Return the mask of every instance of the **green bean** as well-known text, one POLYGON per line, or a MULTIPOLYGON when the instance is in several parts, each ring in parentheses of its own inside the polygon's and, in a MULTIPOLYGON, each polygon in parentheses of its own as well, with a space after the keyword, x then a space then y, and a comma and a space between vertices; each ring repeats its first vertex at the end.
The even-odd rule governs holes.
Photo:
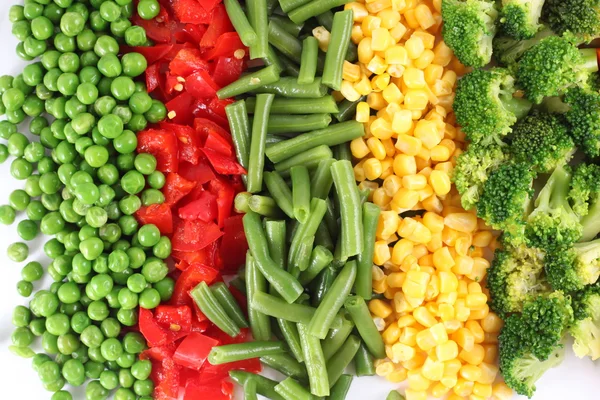
POLYGON ((271 218, 277 218, 283 215, 282 211, 279 209, 275 201, 271 198, 266 196, 256 195, 252 195, 248 201, 248 205, 251 211, 263 216, 271 218))
POLYGON ((330 264, 333 259, 333 255, 329 250, 322 246, 316 246, 313 250, 311 256, 310 263, 307 269, 300 274, 299 280, 302 285, 306 286, 316 278, 320 272, 330 264))
MULTIPOLYGON (((293 77, 282 77, 279 79, 271 80, 264 79, 265 83, 261 85, 259 82, 250 89, 246 91, 248 85, 247 80, 243 85, 239 85, 245 90, 243 92, 233 94, 236 95, 250 91, 254 93, 270 93, 278 95, 282 97, 292 98, 311 99, 320 98, 326 95, 328 90, 327 87, 322 84, 320 78, 315 79, 313 83, 301 85, 297 83, 297 79, 293 77)), ((226 98, 220 96, 218 98, 226 98)), ((245 76, 240 79, 245 79, 245 76)))
POLYGON ((378 224, 379 215, 381 210, 377 205, 367 202, 362 205, 363 215, 362 214, 363 223, 363 251, 358 255, 357 260, 358 265, 355 289, 355 293, 367 300, 371 299, 372 295, 372 271, 375 236, 378 224))
POLYGON ((240 329, 233 320, 229 317, 224 309, 220 304, 205 282, 200 282, 190 293, 190 295, 199 307, 203 314, 214 324, 225 333, 232 337, 236 337, 240 333, 240 329))
POLYGON ((207 359, 212 365, 216 365, 255 358, 270 355, 283 353, 286 351, 283 343, 275 341, 253 341, 255 342, 250 342, 217 346, 212 348, 207 359))
POLYGON ((346 264, 348 257, 343 254, 343 250, 342 237, 340 234, 337 239, 336 246, 334 250, 334 260, 331 265, 335 268, 339 268, 346 264))
POLYGON ((329 400, 345 400, 346 397, 350 389, 351 384, 353 379, 352 375, 344 374, 338 379, 336 384, 331 388, 331 392, 329 400))
POLYGON ((361 344, 361 340, 355 335, 350 335, 350 336, 339 350, 327 363, 327 369, 330 386, 333 386, 344 372, 346 368, 353 360, 361 344))
MULTIPOLYGON (((262 59, 266 66, 274 65, 280 73, 285 70, 285 65, 281 60, 279 56, 270 44, 267 51, 267 55, 262 59)), ((254 108, 248 100, 256 100, 253 98, 249 98, 245 100, 248 102, 248 110, 250 114, 254 113, 254 108)))
POLYGON ((244 393, 244 400, 258 400, 257 395, 257 381, 253 379, 249 379, 244 383, 243 387, 244 393))
POLYGON ((305 166, 298 165, 291 168, 290 171, 292 182, 293 210, 294 209, 294 217, 302 224, 307 222, 310 212, 310 201, 311 197, 310 186, 310 178, 308 170, 305 166))
POLYGON ((314 81, 317 69, 317 62, 319 49, 318 44, 318 40, 313 36, 309 36, 302 42, 302 49, 300 65, 300 71, 298 79, 298 84, 308 84, 314 81))
MULTIPOLYGON (((275 114, 313 114, 328 113, 333 114, 338 113, 339 110, 335 101, 332 96, 322 96, 324 97, 314 99, 276 98, 271 107, 271 117, 275 114)), ((247 107, 250 114, 254 113, 254 106, 256 102, 255 98, 248 98, 246 101, 247 107)))
POLYGON ((392 390, 388 395, 386 398, 386 400, 405 400, 405 397, 402 395, 396 390, 392 390))
POLYGON ((382 339, 372 318, 369 310, 363 298, 359 296, 351 296, 346 301, 344 305, 346 309, 349 313, 351 318, 354 322, 363 341, 371 354, 378 359, 382 359, 386 357, 385 346, 382 339))
POLYGON ((320 223, 326 211, 326 203, 324 200, 314 198, 311 200, 309 217, 304 224, 300 224, 300 226, 295 233, 290 246, 288 256, 288 265, 293 263, 293 261, 296 257, 296 253, 302 241, 307 237, 314 237, 320 223))
POLYGON ((291 275, 287 271, 280 269, 277 265, 271 258, 268 251, 268 246, 266 238, 259 215, 253 212, 250 212, 244 215, 243 220, 244 229, 250 250, 256 261, 257 266, 262 274, 284 299, 290 303, 294 302, 304 290, 301 284, 291 275))
POLYGON ((375 375, 375 370, 373 357, 369 352, 363 342, 361 345, 355 356, 354 360, 356 375, 360 377, 361 376, 371 376, 375 375))
POLYGON ((282 64, 287 75, 297 78, 299 74, 300 69, 298 65, 292 60, 284 55, 280 53, 278 53, 278 55, 282 64))
MULTIPOLYGON (((225 110, 229 124, 232 138, 236 153, 236 157, 241 166, 246 169, 248 168, 250 145, 250 128, 246 103, 243 99, 232 104, 226 106, 225 110)), ((237 0, 230 0, 233 1, 237 4, 237 0)))
POLYGON ((277 204, 277 205, 289 218, 294 218, 292 192, 283 178, 276 172, 265 172, 263 178, 266 186, 269 192, 277 204))
POLYGON ((320 25, 324 27, 330 32, 331 32, 333 25, 333 21, 334 15, 332 11, 328 10, 316 16, 317 21, 320 25))
POLYGON ((364 135, 364 125, 356 121, 347 121, 349 122, 340 123, 321 130, 318 130, 300 135, 281 143, 274 145, 268 149, 266 153, 269 159, 274 163, 278 163, 298 154, 316 147, 322 145, 332 146, 347 142, 364 135))
POLYGON ((311 181, 311 196, 322 199, 327 199, 333 185, 333 178, 331 172, 331 167, 335 160, 336 159, 329 159, 320 161, 316 170, 313 174, 311 181))
POLYGON ((286 14, 295 9, 309 2, 311 0, 279 0, 279 3, 281 8, 286 14))
POLYGON ((217 93, 218 99, 224 99, 240 95, 268 85, 274 84, 280 80, 279 74, 281 70, 275 65, 271 65, 257 71, 243 76, 236 81, 220 89, 217 93))
POLYGON ((246 10, 248 14, 250 22, 257 36, 255 43, 250 48, 250 58, 253 59, 266 57, 268 48, 268 19, 267 0, 246 0, 246 10))
POLYGON ((260 361, 264 364, 280 372, 289 377, 303 381, 306 381, 308 377, 305 367, 293 357, 285 353, 279 354, 261 357, 260 361))
POLYGON ((336 238, 338 233, 338 217, 339 215, 335 206, 335 204, 330 198, 326 199, 327 208, 325 216, 324 221, 329 231, 332 238, 336 238))
POLYGON ((309 333, 306 325, 299 323, 298 328, 301 344, 303 350, 304 360, 309 379, 311 393, 316 396, 328 396, 330 387, 327 372, 326 363, 321 346, 320 340, 309 333))
POLYGON ((298 39, 288 32, 275 20, 271 20, 268 25, 268 37, 269 43, 285 56, 298 64, 301 62, 302 50, 302 43, 298 39))
POLYGON ((267 134, 274 134, 301 133, 307 132, 318 129, 323 129, 329 126, 332 120, 331 114, 319 114, 297 115, 290 115, 278 114, 276 115, 271 115, 268 124, 267 134))
POLYGON ((350 143, 348 142, 335 146, 334 151, 335 158, 338 160, 343 160, 352 161, 352 154, 350 148, 350 143))
POLYGON ((245 275, 245 270, 241 269, 238 272, 239 276, 230 281, 230 286, 232 286, 245 295, 247 294, 247 289, 245 280, 241 277, 245 275))
POLYGON ((275 14, 270 17, 270 20, 275 21, 287 32, 293 36, 298 37, 304 26, 304 24, 296 24, 286 17, 281 15, 275 14))
POLYGON ((357 186, 356 188, 354 173, 351 162, 344 160, 336 161, 332 166, 332 173, 337 194, 338 193, 341 219, 342 257, 352 257, 362 252, 364 245, 362 219, 362 211, 357 186))
POLYGON ((362 190, 359 189, 358 191, 360 202, 361 207, 367 202, 371 192, 371 189, 367 188, 366 188, 362 190))
POLYGON ((303 239, 298 248, 291 272, 293 276, 299 278, 300 274, 308 268, 312 251, 314 244, 315 236, 308 236, 303 239))
POLYGON ((296 323, 282 319, 277 319, 277 322, 283 337, 287 344, 289 348, 291 353, 298 362, 303 362, 303 358, 302 349, 300 343, 299 335, 297 329, 296 323))
POLYGON ((342 313, 342 324, 340 327, 330 330, 326 337, 322 342, 322 346, 325 358, 327 360, 331 359, 335 355, 345 342, 352 332, 354 328, 354 323, 349 319, 347 313, 342 313))
POLYGON ((318 400, 310 392, 299 383, 290 377, 288 377, 277 385, 274 390, 287 400, 318 400))
POLYGON ((272 15, 275 10, 279 5, 279 4, 278 0, 267 0, 267 9, 269 17, 272 17, 272 15))
POLYGON ((229 372, 229 375, 232 380, 243 387, 248 380, 255 380, 257 388, 257 393, 268 398, 272 400, 286 400, 278 394, 274 389, 278 383, 268 378, 255 374, 248 372, 235 370, 229 372))
POLYGON ((350 2, 350 0, 313 0, 309 2, 292 10, 292 11, 288 13, 288 17, 294 22, 298 24, 304 22, 313 17, 315 17, 327 11, 341 6, 345 4, 350 2))
POLYGON ((283 141, 288 139, 284 136, 268 135, 267 134, 266 145, 267 148, 275 144, 282 142, 283 141))
MULTIPOLYGON (((251 305, 252 308, 266 315, 276 318, 284 319, 288 321, 299 323, 308 324, 317 310, 313 307, 296 303, 292 303, 290 304, 279 298, 263 292, 258 292, 253 295, 251 305)), ((332 326, 333 327, 341 326, 343 320, 341 316, 337 316, 332 326)))
POLYGON ((344 267, 338 275, 332 285, 323 298, 319 306, 308 327, 311 334, 321 339, 325 339, 333 320, 339 311, 343 306, 345 300, 350 293, 356 277, 356 261, 350 261, 344 267))
POLYGON ((245 279, 246 285, 248 308, 247 306, 251 331, 254 339, 263 341, 271 339, 271 326, 269 316, 252 307, 252 299, 256 294, 266 292, 267 288, 267 283, 265 278, 260 272, 250 251, 248 251, 246 255, 245 279))
POLYGON ((253 195, 247 192, 240 192, 235 196, 234 201, 234 207, 236 211, 242 213, 246 213, 250 210, 249 205, 249 201, 252 196, 253 195))
POLYGON ((236 300, 231 293, 225 283, 221 282, 212 285, 210 288, 213 294, 226 313, 240 328, 244 328, 248 327, 248 322, 247 322, 243 312, 236 300))
POLYGON ((342 71, 350 39, 351 32, 353 25, 353 11, 351 9, 337 12, 334 15, 329 46, 326 55, 325 64, 321 82, 334 90, 340 90, 342 81, 342 71))
POLYGON ((296 165, 302 165, 309 169, 309 170, 317 168, 320 161, 332 158, 333 154, 329 146, 323 145, 302 152, 279 163, 275 164, 275 170, 279 172, 282 177, 289 177, 291 168, 296 165))
POLYGON ((335 279, 337 275, 336 269, 331 266, 329 266, 319 275, 317 279, 314 283, 314 288, 312 291, 313 295, 311 297, 311 305, 314 307, 318 307, 320 304, 325 294, 329 289, 335 279))
POLYGON ((285 269, 287 259, 286 250, 286 245, 285 241, 286 237, 286 225, 284 221, 276 221, 270 220, 265 222, 265 231, 267 238, 269 248, 269 252, 274 262, 278 264, 281 269, 285 269))
POLYGON ((224 0, 224 5, 230 20, 244 45, 248 47, 254 45, 257 39, 256 33, 247 18, 245 13, 237 0, 224 0))
POLYGON ((367 96, 363 96, 355 101, 344 100, 338 105, 339 111, 333 116, 340 122, 345 122, 355 117, 357 105, 361 102, 366 101, 367 96))
POLYGON ((322 221, 317 230, 315 237, 315 245, 323 247, 330 251, 330 252, 334 250, 334 246, 333 241, 325 223, 322 221))
POLYGON ((247 188, 249 192, 256 193, 262 191, 263 171, 264 173, 266 138, 270 107, 274 97, 272 94, 262 94, 257 96, 257 102, 255 112, 255 116, 252 127, 248 168, 247 181, 247 188))

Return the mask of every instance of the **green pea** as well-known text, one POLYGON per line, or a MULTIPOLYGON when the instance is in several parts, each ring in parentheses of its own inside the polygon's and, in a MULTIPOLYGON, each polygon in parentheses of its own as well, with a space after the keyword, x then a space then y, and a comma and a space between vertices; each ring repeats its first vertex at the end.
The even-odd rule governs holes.
POLYGON ((9 12, 9 21, 12 23, 25 19, 24 14, 24 7, 20 5, 14 5, 10 7, 9 12))
POLYGON ((4 224, 5 225, 10 225, 15 221, 16 215, 15 209, 12 206, 8 205, 3 205, 1 206, 0 207, 0 223, 4 224))
POLYGON ((8 111, 13 111, 18 109, 22 107, 24 103, 25 99, 25 94, 18 89, 14 88, 8 88, 2 95, 2 101, 4 105, 8 111))
POLYGON ((7 255, 9 259, 15 262, 21 262, 25 261, 29 254, 29 250, 28 246, 24 243, 20 242, 16 242, 8 246, 7 251, 7 255))
POLYGON ((165 202, 165 198, 163 193, 159 190, 150 188, 143 191, 141 197, 143 206, 148 206, 154 204, 161 204, 165 202))
POLYGON ((118 339, 114 338, 108 338, 102 342, 101 348, 101 352, 103 357, 110 361, 114 361, 124 352, 123 347, 121 343, 118 339))
POLYGON ((84 155, 87 162, 94 168, 98 168, 107 163, 109 156, 108 150, 104 146, 94 145, 86 149, 84 155))
POLYGON ((82 241, 80 245, 80 250, 83 256, 88 260, 93 260, 97 258, 102 252, 104 247, 102 240, 98 238, 89 238, 82 241))
POLYGON ((160 304, 160 295, 155 289, 151 288, 147 288, 139 295, 139 305, 144 308, 148 309, 152 309, 156 307, 160 304))
POLYGON ((27 21, 21 20, 23 21, 18 21, 12 24, 12 33, 15 38, 20 41, 24 41, 30 34, 31 36, 31 26, 29 22, 27 21))
POLYGON ((30 197, 24 190, 18 189, 14 191, 9 195, 9 204, 14 210, 21 211, 25 210, 30 201, 30 197))
POLYGON ((5 112, 6 120, 12 123, 16 124, 20 124, 25 120, 26 116, 26 115, 22 109, 19 109, 11 111, 8 110, 5 112))
POLYGON ((41 381, 45 384, 54 382, 60 379, 61 375, 60 366, 56 362, 52 361, 47 361, 40 365, 37 372, 41 381))
MULTIPOLYGON (((97 347, 88 349, 88 355, 90 359, 91 360, 97 362, 103 363, 103 364, 107 361, 102 355, 100 350, 100 346, 97 347)), ((104 366, 103 365, 103 370, 104 370, 104 366)))
POLYGON ((173 279, 167 276, 163 279, 153 284, 153 288, 158 291, 161 298, 161 302, 165 302, 170 300, 173 294, 175 283, 173 279))
POLYGON ((22 112, 26 115, 30 117, 38 117, 43 113, 44 109, 44 101, 39 98, 34 94, 30 94, 25 100, 22 108, 22 112))
POLYGON ((45 156, 40 160, 38 162, 38 171, 40 174, 44 174, 49 172, 56 171, 58 167, 57 164, 49 157, 45 156))
POLYGON ((165 119, 167 112, 166 108, 163 103, 157 100, 153 100, 151 108, 144 114, 147 120, 151 123, 157 123, 165 119))
POLYGON ((160 10, 160 6, 157 0, 141 0, 138 4, 137 10, 140 17, 146 20, 150 20, 155 18, 159 14, 160 10))
POLYGON ((98 124, 98 128, 100 132, 104 137, 113 139, 119 136, 123 131, 123 123, 119 117, 115 115, 110 114, 104 116, 99 120, 98 124))
POLYGON ((27 56, 31 57, 32 59, 38 57, 44 53, 47 49, 47 45, 46 41, 39 40, 32 36, 28 36, 23 43, 23 50, 27 56))
POLYGON ((71 318, 71 327, 74 332, 81 334, 87 327, 91 326, 91 320, 85 311, 77 311, 71 318))
POLYGON ((35 337, 31 331, 26 327, 17 327, 13 332, 11 336, 11 340, 13 345, 19 347, 27 347, 32 344, 35 337))
POLYGON ((122 105, 118 105, 112 110, 112 114, 116 115, 117 116, 122 120, 123 124, 129 124, 133 116, 133 114, 129 108, 128 106, 122 105))
POLYGON ((136 309, 132 309, 128 310, 124 309, 119 309, 117 313, 117 318, 122 325, 130 327, 133 326, 137 323, 138 319, 138 313, 136 309))
POLYGON ((27 282, 27 281, 22 280, 18 282, 17 283, 16 287, 17 289, 17 293, 23 297, 28 297, 32 294, 33 290, 33 285, 31 282, 27 282))
POLYGON ((109 254, 108 261, 108 267, 112 272, 120 273, 124 271, 128 268, 129 264, 129 258, 127 254, 124 250, 114 250, 109 254))
MULTIPOLYGON (((102 75, 95 65, 90 66, 86 66, 80 70, 79 75, 81 83, 87 83, 92 85, 96 89, 95 91, 88 85, 84 86, 85 92, 82 88, 82 94, 86 94, 89 90, 96 101, 99 92, 96 87, 102 79, 102 75)), ((79 91, 78 94, 79 97, 79 91)))
POLYGON ((82 203, 86 205, 92 205, 98 200, 100 195, 98 187, 92 183, 82 183, 76 187, 74 193, 77 199, 82 203))
POLYGON ((101 321, 109 316, 109 309, 106 303, 100 300, 91 302, 88 308, 88 315, 92 320, 97 321, 101 321))
POLYGON ((59 212, 54 211, 47 214, 43 217, 41 221, 40 228, 41 232, 47 235, 52 235, 56 234, 63 229, 65 225, 65 221, 59 212))
POLYGON ((46 330, 53 335, 58 336, 63 335, 69 332, 70 326, 70 320, 68 316, 60 313, 58 313, 48 317, 46 320, 46 330))
POLYGON ((38 226, 35 222, 26 219, 19 222, 17 226, 17 232, 22 239, 28 241, 33 240, 37 235, 39 230, 38 226))
POLYGON ((42 15, 44 7, 40 4, 35 2, 31 2, 29 3, 25 3, 24 10, 24 15, 28 20, 32 20, 41 15, 42 15))
POLYGON ((15 307, 13 311, 12 318, 12 322, 14 326, 19 327, 24 327, 28 326, 31 321, 32 317, 31 312, 27 307, 20 305, 15 307))
POLYGON ((9 139, 13 134, 17 133, 17 126, 7 121, 0 121, 0 137, 4 139, 9 139))
POLYGON ((41 175, 39 182, 39 186, 43 193, 50 195, 52 195, 58 192, 60 188, 60 180, 57 173, 52 171, 53 172, 47 172, 41 175))
POLYGON ((77 36, 76 40, 78 49, 84 52, 88 51, 93 50, 95 44, 97 40, 97 36, 92 30, 88 29, 84 29, 84 30, 80 32, 77 36))
POLYGON ((23 180, 27 178, 31 175, 33 171, 33 167, 31 163, 22 158, 17 158, 11 163, 10 172, 13 177, 18 180, 23 180))
POLYGON ((134 166, 135 154, 131 153, 128 153, 124 154, 119 154, 117 157, 117 161, 116 163, 118 168, 122 171, 128 171, 134 169, 134 166))
POLYGON ((70 355, 74 352, 79 348, 81 344, 78 336, 68 333, 69 334, 62 335, 58 337, 57 344, 60 354, 70 355))
POLYGON ((26 148, 29 143, 29 141, 26 136, 20 133, 13 133, 8 140, 8 150, 10 155, 17 157, 23 157, 26 148))
MULTIPOLYGON (((41 83, 36 86, 35 93, 37 97, 41 100, 46 101, 52 98, 53 94, 43 83, 41 83)), ((40 133, 37 133, 32 131, 32 133, 39 136, 40 133)), ((40 131, 38 132, 41 132, 41 128, 40 131)))
POLYGON ((8 149, 6 145, 2 144, 0 144, 0 163, 4 163, 7 159, 9 155, 8 149))
POLYGON ((133 195, 129 195, 122 198, 119 202, 119 207, 125 215, 133 215, 141 206, 141 201, 138 196, 133 195))
POLYGON ((40 201, 38 200, 34 200, 30 202, 26 208, 27 219, 28 218, 33 221, 41 221, 41 220, 46 213, 47 211, 40 201))
MULTIPOLYGON (((90 238, 96 237, 98 234, 98 229, 90 226, 86 225, 82 227, 81 228, 79 232, 79 237, 82 241, 87 239, 90 238)), ((81 259, 85 260, 85 257, 81 259)))
POLYGON ((119 371, 119 384, 121 387, 115 394, 115 398, 121 389, 126 389, 130 388, 134 385, 135 379, 131 373, 132 372, 128 369, 123 369, 119 371))
POLYGON ((72 400, 72 396, 70 392, 63 390, 59 390, 52 395, 51 400, 72 400))
POLYGON ((45 153, 44 147, 38 142, 31 142, 25 147, 23 156, 25 160, 31 163, 35 163, 41 160, 45 153))
POLYGON ((119 137, 113 139, 113 143, 115 150, 121 154, 129 154, 134 152, 137 146, 137 138, 135 133, 130 130, 124 130, 119 137))
POLYGON ((58 66, 61 71, 66 72, 74 73, 78 71, 80 67, 80 61, 79 57, 76 53, 72 52, 68 52, 62 54, 59 58, 58 62, 58 66))
POLYGON ((138 193, 142 191, 145 185, 145 180, 143 175, 137 171, 133 170, 126 173, 121 179, 121 186, 125 192, 133 195, 138 193))
POLYGON ((103 387, 108 390, 112 390, 116 388, 117 388, 118 384, 119 384, 118 375, 113 371, 106 370, 101 373, 100 378, 100 382, 103 387))
POLYGON ((104 371, 104 366, 102 363, 94 361, 88 361, 84 364, 85 370, 85 374, 87 378, 92 379, 97 379, 99 378, 102 371, 104 371))
POLYGON ((29 327, 33 334, 38 337, 42 336, 46 330, 45 329, 45 319, 43 318, 38 318, 40 319, 35 319, 30 322, 29 327))
POLYGON ((69 72, 61 74, 57 81, 57 87, 59 92, 66 96, 71 96, 75 94, 80 82, 79 83, 79 78, 77 74, 69 72))
POLYGON ((43 82, 44 71, 42 67, 41 63, 34 63, 26 66, 24 69, 22 74, 24 82, 29 86, 35 86, 43 82))
MULTIPOLYGON (((98 90, 96 86, 92 83, 83 82, 85 83, 80 84, 77 90, 77 98, 82 104, 89 105, 94 104, 98 97, 98 90)), ((85 68, 90 68, 89 66, 85 68)))
POLYGON ((88 383, 86 387, 85 395, 87 400, 105 400, 109 395, 109 390, 103 387, 99 381, 94 380, 88 383))
POLYGON ((142 27, 138 26, 133 26, 128 28, 125 32, 125 41, 127 45, 132 46, 140 46, 144 45, 147 41, 146 31, 142 27))
POLYGON ((128 28, 132 26, 131 22, 126 18, 121 17, 116 20, 110 23, 110 30, 113 35, 114 36, 120 38, 124 38, 126 32, 128 28))
POLYGON ((86 288, 86 294, 93 300, 100 300, 108 295, 112 291, 113 287, 113 280, 110 275, 101 273, 93 277, 87 285, 86 288))
POLYGON ((76 36, 84 30, 85 24, 85 18, 81 15, 77 13, 73 12, 66 12, 62 17, 60 21, 60 28, 63 34, 67 36, 72 37, 76 36))
MULTIPOLYGON (((86 51, 80 55, 80 63, 82 67, 96 67, 98 62, 100 58, 92 51, 86 51)), ((84 80, 81 81, 85 82, 84 80)))
POLYGON ((108 55, 112 55, 116 56, 119 51, 119 45, 117 41, 112 37, 107 35, 103 35, 98 38, 95 44, 94 48, 94 52, 100 57, 108 55))
POLYGON ((25 187, 24 189, 27 194, 32 197, 36 197, 41 196, 42 192, 39 186, 39 182, 40 176, 36 174, 37 175, 32 175, 27 178, 25 183, 25 187))

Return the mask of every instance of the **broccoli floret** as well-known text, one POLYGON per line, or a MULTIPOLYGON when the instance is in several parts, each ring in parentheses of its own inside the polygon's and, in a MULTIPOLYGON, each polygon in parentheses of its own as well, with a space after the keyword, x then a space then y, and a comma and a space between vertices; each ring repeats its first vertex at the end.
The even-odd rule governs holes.
POLYGON ((531 397, 535 391, 535 383, 547 370, 559 365, 564 357, 564 347, 561 343, 569 326, 573 319, 573 311, 570 304, 570 299, 561 292, 554 292, 548 295, 539 296, 534 299, 528 301, 524 304, 522 313, 512 315, 506 318, 504 326, 499 336, 499 348, 500 370, 504 377, 506 384, 520 394, 531 397))
POLYGON ((565 125, 560 117, 555 115, 540 111, 536 111, 515 124, 513 128, 512 140, 510 151, 516 160, 524 163, 529 162, 536 171, 540 173, 546 173, 550 172, 559 165, 564 163, 570 159, 575 150, 574 140, 569 136, 565 125))
POLYGON ((600 197, 600 165, 583 163, 578 165, 574 171, 570 186, 569 197, 574 211, 581 217, 588 215, 591 205, 600 197))
POLYGON ((548 281, 555 290, 561 290, 567 292, 572 292, 580 290, 586 286, 596 283, 600 275, 600 240, 596 240, 591 242, 581 243, 577 243, 569 248, 562 248, 547 253, 545 270, 548 281))
POLYGON ((600 156, 600 95, 598 92, 582 88, 576 87, 569 90, 566 94, 564 100, 571 108, 565 115, 571 133, 577 145, 589 156, 593 158, 600 156))
POLYGON ((476 70, 464 76, 459 82, 453 107, 456 115, 457 121, 461 126, 463 131, 472 142, 485 144, 494 143, 500 143, 502 138, 511 131, 511 127, 518 119, 527 115, 531 107, 529 102, 523 99, 514 97, 514 79, 506 69, 497 68, 489 70, 476 70))
POLYGON ((541 16, 543 4, 545 0, 502 0, 502 5, 500 23, 501 21, 503 32, 516 39, 522 40, 531 38, 540 30, 542 26, 539 21, 541 16))
POLYGON ((580 358, 588 356, 593 360, 600 359, 600 287, 596 285, 588 287, 582 291, 575 294, 573 297, 574 322, 570 328, 569 332, 574 339, 573 349, 575 354, 580 358))
POLYGON ((600 35, 600 1, 596 0, 546 0, 543 10, 543 19, 549 23, 553 30, 559 34, 562 34, 568 31, 580 37, 586 41, 590 41, 594 38, 600 35))
POLYGON ((487 286, 490 291, 490 306, 492 310, 500 315, 521 311, 525 302, 542 294, 550 292, 550 288, 544 277, 544 251, 522 245, 517 246, 505 245, 504 249, 495 251, 495 256, 487 275, 487 286))
POLYGON ((485 183, 483 192, 477 205, 477 210, 479 217, 483 218, 492 228, 512 232, 517 232, 522 228, 524 217, 533 193, 532 185, 535 174, 528 163, 506 162, 492 172, 485 183))
POLYGON ((496 21, 499 14, 494 2, 475 0, 442 0, 442 16, 444 21, 443 32, 444 41, 454 52, 457 57, 464 65, 474 67, 481 67, 491 62, 492 50, 492 40, 496 33, 496 21))
POLYGON ((471 144, 464 153, 458 157, 453 173, 453 180, 461 196, 461 202, 464 208, 468 210, 474 208, 483 190, 483 186, 491 172, 506 160, 505 149, 509 146, 503 145, 493 144, 486 146, 471 144))
POLYGON ((507 36, 496 36, 493 42, 493 47, 494 49, 493 54, 496 60, 503 65, 510 66, 517 62, 521 58, 524 53, 537 44, 544 38, 555 35, 553 31, 547 27, 543 27, 540 31, 536 33, 534 37, 530 39, 522 40, 517 39, 507 36))
POLYGON ((523 55, 517 66, 517 80, 524 90, 528 99, 537 104, 541 103, 545 97, 563 95, 570 87, 586 85, 591 72, 598 71, 597 57, 594 49, 579 49, 566 38, 552 36, 542 40, 523 55))

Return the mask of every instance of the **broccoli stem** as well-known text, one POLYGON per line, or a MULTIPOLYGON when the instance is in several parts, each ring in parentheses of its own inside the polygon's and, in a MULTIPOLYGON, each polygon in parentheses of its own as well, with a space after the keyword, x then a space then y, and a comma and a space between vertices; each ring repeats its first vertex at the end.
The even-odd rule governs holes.
POLYGON ((501 95, 501 100, 506 110, 507 110, 515 115, 518 120, 524 117, 528 114, 532 107, 532 103, 527 100, 528 99, 515 97, 511 95, 501 95))
POLYGON ((581 219, 581 223, 583 227, 583 235, 581 239, 582 242, 586 242, 591 240, 595 238, 600 232, 600 199, 596 199, 596 201, 589 207, 588 214, 581 219))
POLYGON ((578 243, 574 245, 574 250, 576 251, 581 262, 587 265, 593 264, 600 256, 600 239, 595 240, 584 243, 578 243))
POLYGON ((588 48, 584 49, 580 49, 580 52, 583 58, 584 62, 582 66, 583 70, 591 73, 599 71, 598 60, 597 50, 593 48, 588 48))
POLYGON ((571 210, 568 200, 568 195, 572 173, 561 165, 556 168, 539 194, 535 202, 536 211, 541 210, 557 209, 562 208, 567 210, 571 210))

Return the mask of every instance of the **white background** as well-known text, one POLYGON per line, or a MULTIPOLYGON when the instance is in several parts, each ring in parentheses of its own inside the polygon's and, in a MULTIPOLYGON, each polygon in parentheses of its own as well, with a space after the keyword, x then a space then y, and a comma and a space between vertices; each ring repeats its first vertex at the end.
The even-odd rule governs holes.
MULTIPOLYGON (((9 243, 19 240, 16 231, 16 225, 8 226, 0 225, 0 399, 19 399, 34 400, 49 399, 51 394, 43 389, 36 374, 31 367, 31 361, 18 358, 8 351, 12 329, 11 316, 13 308, 18 304, 25 304, 25 300, 16 293, 16 284, 20 278, 21 266, 7 259, 5 250, 9 243)), ((578 360, 569 349, 567 359, 560 367, 550 371, 539 381, 535 400, 591 400, 600 398, 600 366, 587 359, 578 360)), ((24 63, 16 56, 15 49, 17 42, 10 32, 12 26, 8 20, 8 10, 13 0, 0 0, 0 75, 21 73, 24 63)), ((389 390, 398 386, 389 384, 382 378, 373 378, 354 379, 348 400, 384 400, 389 390)), ((0 205, 7 202, 10 191, 22 187, 22 183, 13 179, 9 173, 10 161, 0 166, 0 205)), ((31 254, 29 260, 46 260, 41 248, 43 241, 37 241, 30 245, 31 254)), ((83 399, 79 394, 76 398, 83 399)))

